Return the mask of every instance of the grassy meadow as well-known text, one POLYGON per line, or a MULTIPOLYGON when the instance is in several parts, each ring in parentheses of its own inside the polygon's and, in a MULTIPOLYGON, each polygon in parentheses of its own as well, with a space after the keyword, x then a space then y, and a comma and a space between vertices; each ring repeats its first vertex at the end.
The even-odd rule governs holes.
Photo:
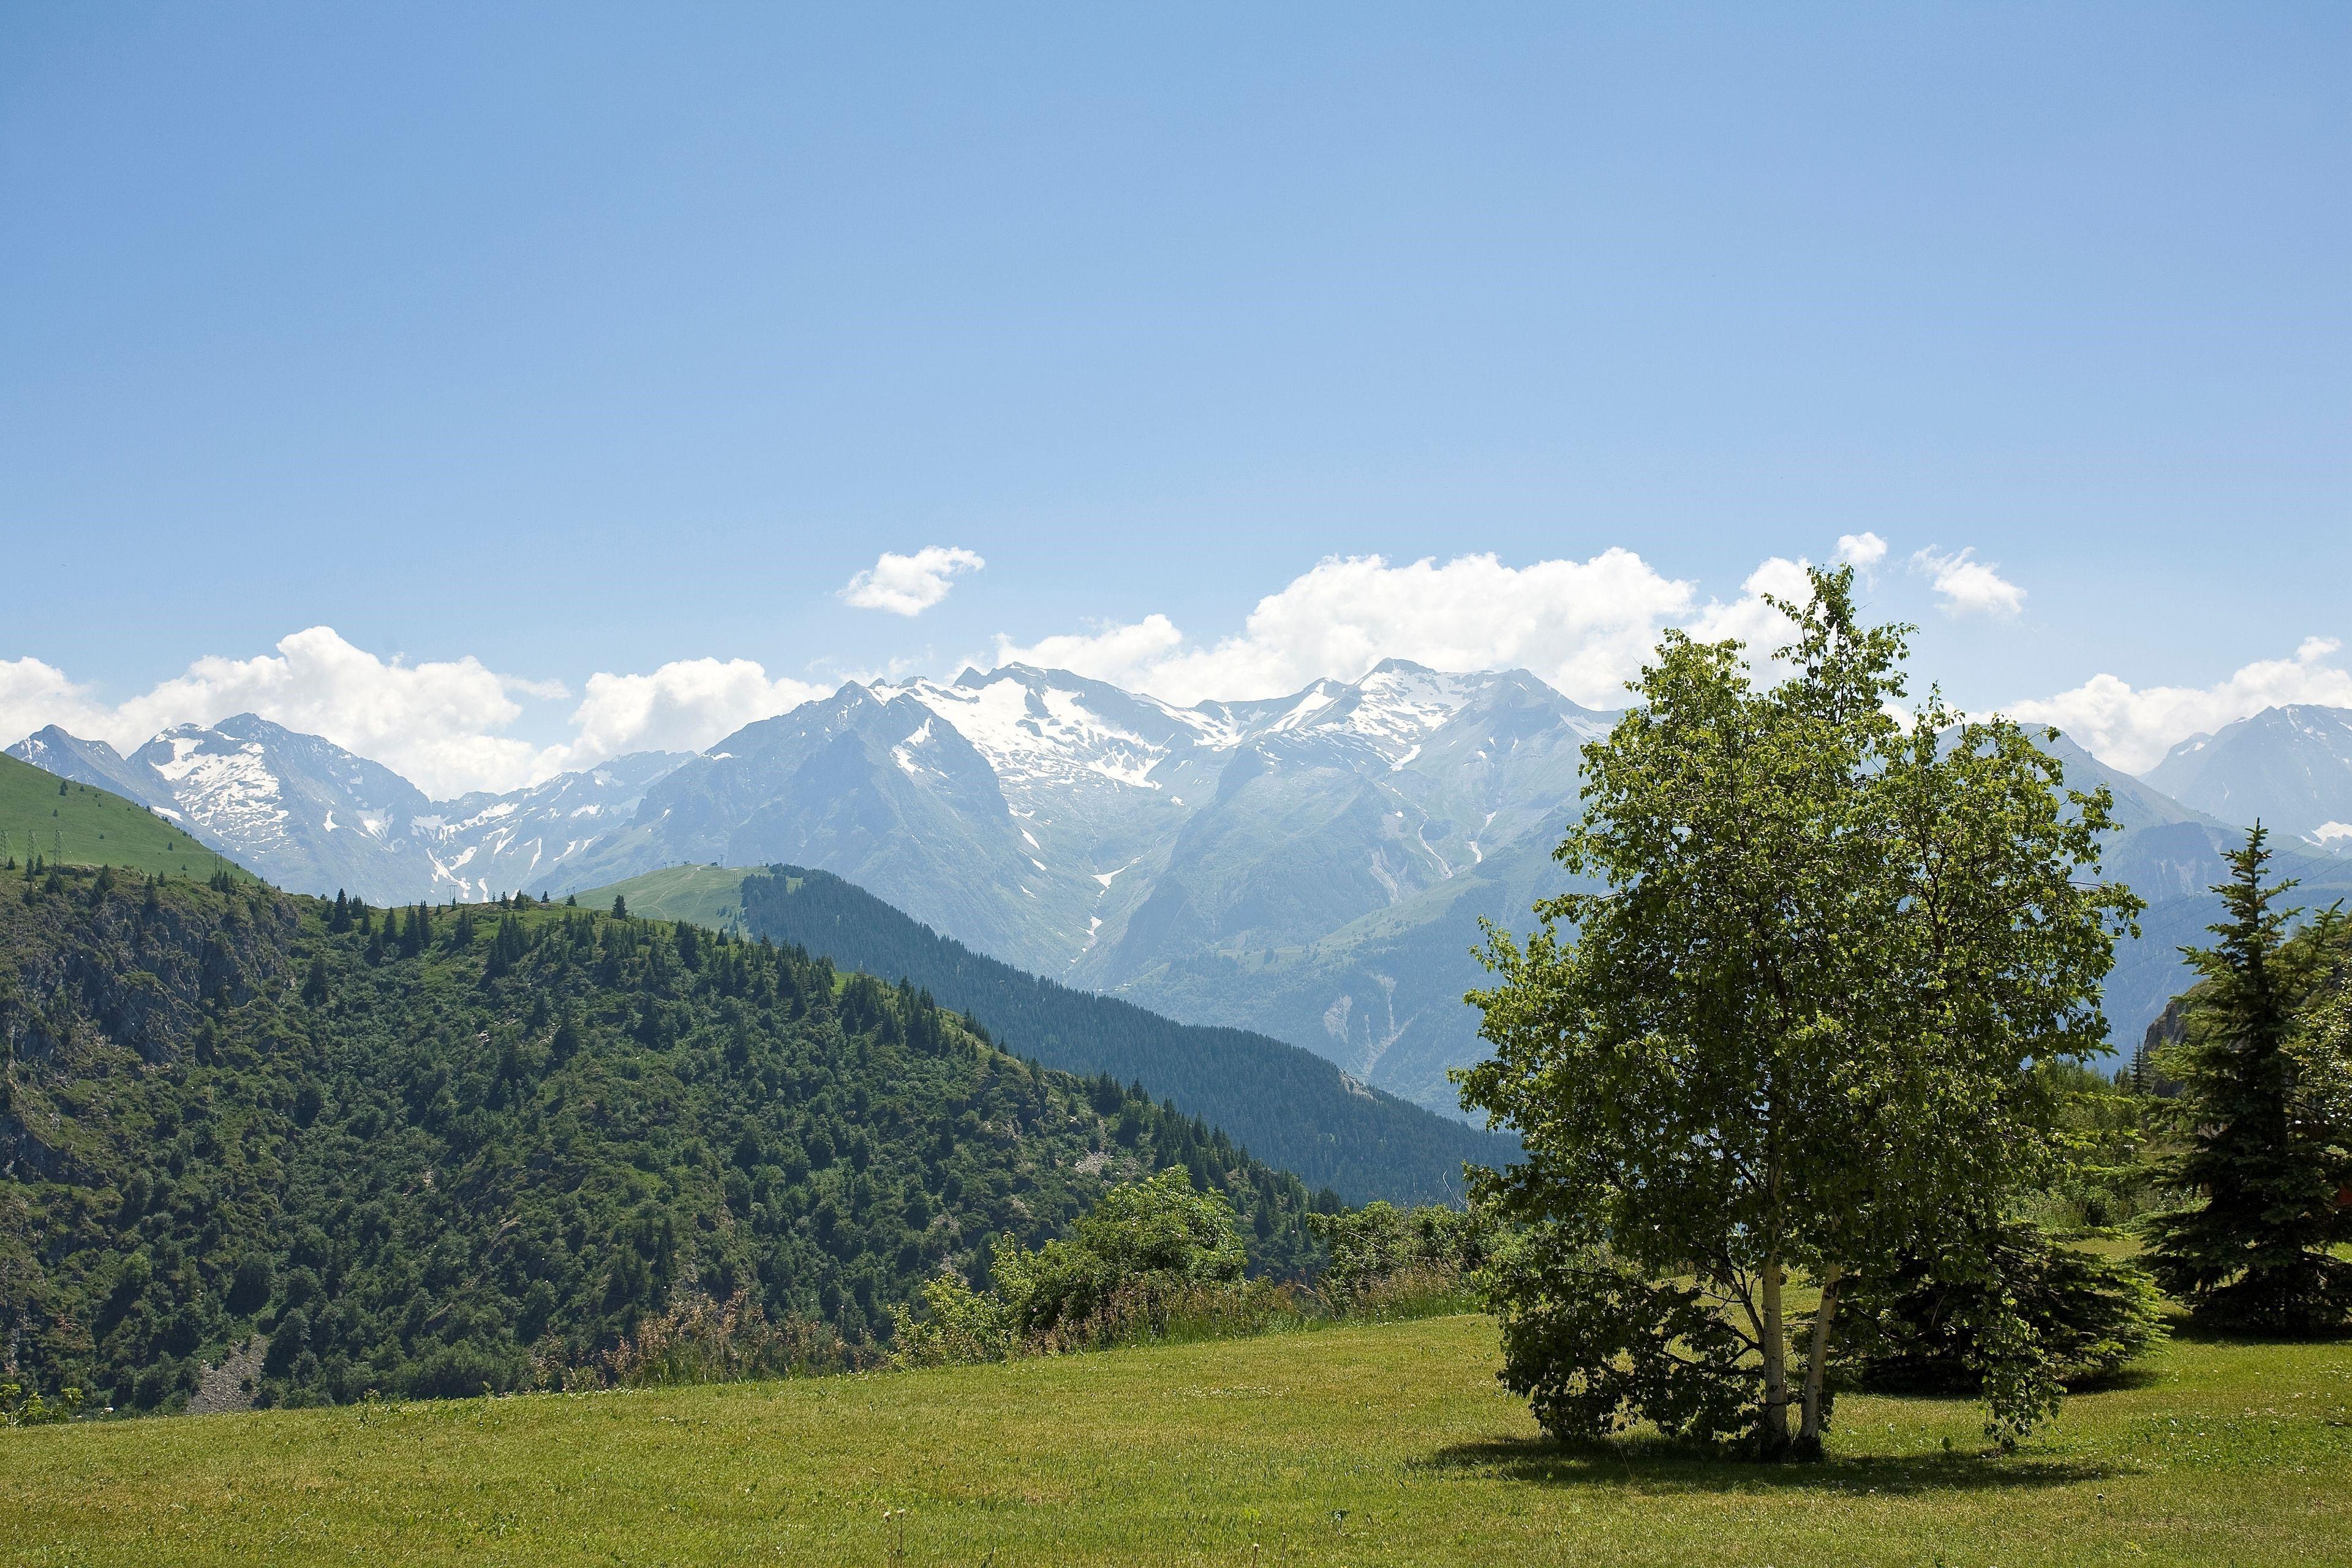
POLYGON ((2126 1385, 2071 1399, 2062 1418, 2011 1457, 1982 1457, 1979 1411, 1963 1401, 1849 1396, 1840 1402, 1829 1463, 1769 1468, 1696 1458, 1633 1441, 1588 1453, 1550 1447, 1495 1381, 1495 1331, 1482 1316, 1455 1317, 972 1367, 775 1383, 73 1425, 0 1432, 0 1562, 32 1564, 321 1563, 1121 1563, 1959 1565, 2352 1563, 2352 1346, 2172 1342, 2126 1385))
MULTIPOLYGON (((67 784, 61 795, 59 778, 13 757, 0 755, 0 860, 13 855, 20 864, 31 855, 67 865, 109 865, 144 873, 203 878, 229 864, 179 828, 136 804, 84 784, 67 784)), ((232 871, 242 879, 247 874, 232 867, 232 871)))
POLYGON ((673 921, 681 920, 715 928, 739 928, 742 918, 741 883, 758 868, 681 865, 659 868, 619 882, 579 893, 576 900, 583 907, 608 908, 616 895, 625 898, 630 912, 639 917, 673 921))

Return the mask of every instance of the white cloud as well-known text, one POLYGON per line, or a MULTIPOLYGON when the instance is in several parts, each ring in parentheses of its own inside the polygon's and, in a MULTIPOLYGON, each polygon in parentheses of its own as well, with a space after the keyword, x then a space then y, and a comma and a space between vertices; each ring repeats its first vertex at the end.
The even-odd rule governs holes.
POLYGON ((1697 606, 1692 584, 1664 577, 1632 552, 1617 547, 1582 562, 1555 559, 1513 568, 1489 553, 1393 565, 1380 556, 1329 557, 1255 606, 1242 632, 1206 647, 1190 645, 1165 615, 1022 646, 1000 637, 996 660, 1063 668, 1179 702, 1281 695, 1324 677, 1354 679, 1385 658, 1402 658, 1442 669, 1528 668, 1580 703, 1614 708, 1666 625, 1687 622, 1702 637, 1740 636, 1763 651, 1776 646, 1786 623, 1756 595, 1767 590, 1802 600, 1806 591, 1801 563, 1774 559, 1750 576, 1739 601, 1697 606))
POLYGON ((929 546, 908 555, 883 552, 873 568, 857 573, 838 593, 844 601, 854 607, 882 610, 904 616, 914 616, 942 601, 948 595, 953 576, 983 568, 985 563, 978 554, 965 548, 929 546))
POLYGON ((2175 744, 2273 707, 2301 703, 2352 708, 2352 674, 2331 660, 2342 647, 2336 638, 2306 637, 2291 658, 2251 662, 2211 688, 2161 687, 2137 689, 2113 674, 2099 674, 2079 687, 2046 699, 2018 702, 2009 711, 2019 720, 2056 725, 2104 761, 2134 774, 2154 767, 2175 744))
POLYGON ((761 664, 741 658, 726 661, 707 658, 667 663, 649 674, 595 674, 587 680, 584 699, 571 717, 580 734, 566 752, 567 766, 583 767, 627 752, 651 750, 699 751, 747 723, 776 715, 827 693, 827 688, 785 677, 770 679, 761 664))
POLYGON ((828 689, 790 678, 772 679, 752 660, 678 660, 643 675, 593 674, 571 719, 577 731, 569 742, 545 746, 506 733, 525 713, 520 699, 560 700, 568 694, 562 683, 535 681, 492 671, 475 658, 406 666, 356 648, 331 628, 319 626, 283 638, 274 653, 246 659, 208 657, 146 691, 112 706, 37 658, 0 661, 0 735, 12 741, 52 723, 129 752, 163 730, 183 723, 210 724, 246 711, 383 763, 436 798, 515 788, 633 750, 699 750, 742 724, 783 711, 828 689))
POLYGON ((1876 567, 1886 556, 1888 550, 1887 542, 1873 531, 1865 531, 1858 534, 1845 534, 1839 537, 1833 557, 1837 563, 1852 565, 1865 574, 1876 567))
POLYGON ((317 734, 395 769, 432 795, 478 787, 509 787, 536 774, 539 748, 500 733, 523 713, 518 697, 561 697, 562 687, 497 674, 472 657, 412 665, 383 659, 350 644, 331 627, 314 626, 282 638, 274 652, 242 660, 211 656, 195 660, 185 672, 118 705, 106 706, 58 678, 41 689, 46 666, 20 659, 16 685, 33 687, 34 702, 0 704, 7 732, 21 734, 52 722, 128 751, 175 723, 211 723, 247 710, 294 731, 317 734))
POLYGON ((1764 595, 1802 606, 1811 597, 1811 583, 1804 562, 1772 556, 1761 563, 1742 584, 1742 597, 1728 604, 1710 603, 1686 628, 1693 637, 1706 642, 1736 637, 1747 647, 1751 664, 1763 660, 1795 639, 1796 625, 1764 595))
POLYGON ((1939 553, 1931 547, 1918 551, 1911 557, 1912 569, 1931 577, 1933 589, 1942 599, 1944 611, 1952 616, 1980 614, 2012 617, 2021 612, 2026 594, 2024 589, 2000 577, 1996 565, 1974 561, 1972 548, 1949 554, 1939 553))
POLYGON ((1166 615, 1155 613, 1136 623, 1102 623, 1091 633, 1049 636, 1024 647, 1002 634, 997 637, 996 662, 1066 669, 1139 690, 1151 671, 1182 647, 1184 637, 1166 615))
POLYGON ((8 742, 54 723, 79 736, 95 734, 109 720, 109 711, 85 686, 71 681, 62 670, 28 656, 14 660, 0 660, 0 733, 8 742))

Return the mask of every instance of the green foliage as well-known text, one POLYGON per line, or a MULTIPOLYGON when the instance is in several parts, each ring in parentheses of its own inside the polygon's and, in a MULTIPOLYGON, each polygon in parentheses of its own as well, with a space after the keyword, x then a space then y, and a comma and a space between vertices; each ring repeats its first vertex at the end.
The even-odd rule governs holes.
POLYGON ((1348 1318, 1418 1316, 1465 1308, 1460 1295, 1403 1294, 1340 1301, 1286 1282, 1243 1277, 1243 1250, 1231 1210, 1217 1192, 1195 1192, 1183 1169, 1171 1169, 1151 1179, 1115 1188, 1064 1238, 1033 1251, 1001 1237, 992 1261, 992 1288, 976 1292, 959 1277, 947 1273, 924 1287, 922 1317, 902 1314, 897 1337, 901 1365, 945 1364, 1140 1343, 1242 1337, 1348 1318))
POLYGON ((2033 1224, 2003 1224, 1985 1245, 1936 1263, 1919 1258, 1850 1285, 1846 1300, 1850 1324, 1842 1360, 1863 1386, 1895 1392, 1982 1394, 1988 1383, 2035 1384, 2025 1396, 2047 1406, 2053 1388, 2080 1385, 2111 1375, 2145 1354, 2163 1338, 2159 1293, 2142 1269, 2060 1244, 2033 1224), (2017 1356, 2005 1320, 2013 1320, 2027 1331, 2027 1354, 2017 1356))
MULTIPOLYGON (((1348 1081, 1331 1063, 1290 1045, 1242 1030, 1182 1025, 1115 998, 1076 991, 972 952, 841 879, 824 872, 782 867, 751 874, 710 872, 733 879, 745 928, 826 955, 844 967, 908 977, 949 1005, 985 1020, 1000 1040, 1050 1067, 1139 1086, 1223 1129, 1254 1153, 1349 1202, 1459 1200, 1464 1163, 1504 1163, 1514 1152, 1506 1141, 1348 1081)), ((676 888, 670 873, 640 881, 676 888)))
POLYGON ((2266 835, 2258 825, 2230 858, 2234 879, 2220 888, 2230 919, 2210 928, 2220 940, 2210 950, 2184 950, 2205 979, 2186 996, 2186 1040, 2159 1056, 2159 1066, 2181 1089, 2175 1102, 2186 1145, 2165 1173, 2192 1202, 2147 1222, 2150 1263, 2158 1280, 2209 1323, 2264 1332, 2310 1333, 2334 1331, 2352 1310, 2352 1265, 2331 1250, 2352 1231, 2352 1121, 2346 1117, 2345 929, 2333 911, 2291 939, 2285 933, 2296 911, 2277 902, 2294 883, 2268 881, 2266 835))
POLYGON ((1076 1225, 1067 1239, 1050 1240, 1035 1252, 1000 1246, 992 1261, 998 1291, 1011 1307, 1014 1329, 1026 1336, 1045 1333, 1095 1318, 1121 1289, 1230 1286, 1241 1279, 1246 1263, 1230 1206, 1216 1191, 1196 1192, 1186 1170, 1171 1169, 1142 1182, 1116 1185, 1076 1225))
POLYGON ((1504 1358, 1500 1377, 1512 1392, 1526 1398, 1543 1430, 1563 1440, 1593 1440, 1649 1422, 1671 1437, 1713 1442, 1751 1430, 1764 1408, 1764 1374, 1748 1337, 1738 1332, 1706 1290, 1690 1285, 1655 1282, 1645 1268, 1559 1226, 1540 1225, 1505 1234, 1484 1274, 1488 1303, 1500 1326, 1504 1358))
POLYGON ((70 1420, 79 1414, 85 1399, 82 1389, 68 1385, 53 1398, 45 1398, 37 1389, 28 1391, 16 1381, 0 1382, 0 1426, 19 1426, 48 1425, 70 1420))
POLYGON ((1780 606, 1800 623, 1785 680, 1757 690, 1738 643, 1701 644, 1670 632, 1625 718, 1586 752, 1585 814, 1558 851, 1563 868, 1607 885, 1538 906, 1542 925, 1523 945, 1493 931, 1488 959, 1502 984, 1475 995, 1495 1057, 1461 1076, 1465 1103, 1520 1131, 1529 1159, 1476 1182, 1477 1201, 1560 1255, 1521 1272, 1519 1379, 1533 1388, 1567 1390, 1552 1405, 1582 1422, 1602 1406, 1707 1433, 1752 1405, 1759 1450, 1787 1451, 1790 1383, 1802 1371, 1801 1450, 1816 1451, 1828 1411, 1825 1364, 1843 1275, 1870 1272, 1988 1227, 2021 1186, 2054 1168, 2061 1153, 2048 1094, 2030 1066, 2100 1051, 2105 1032, 2096 989, 2137 900, 2092 879, 2110 800, 2064 789, 2060 764, 2007 721, 1965 722, 1932 695, 1907 726, 1895 721, 1906 628, 1857 626, 1848 572, 1813 573, 1810 605, 1780 606), (1808 1349, 1793 1350, 1782 1296, 1800 1273, 1819 1285, 1808 1349), (1632 1373, 1597 1363, 1542 1369, 1532 1356, 1629 1356, 1632 1373), (1679 1325, 1663 1342, 1644 1310, 1679 1325))
POLYGON ((1199 1291, 1213 1295, 1242 1289, 1247 1260, 1231 1205, 1220 1192, 1195 1190, 1186 1169, 1173 1166, 1148 1179, 1114 1185, 1068 1234, 1031 1251, 1011 1237, 999 1237, 991 1259, 992 1290, 978 1293, 950 1272, 924 1287, 925 1318, 899 1313, 902 1360, 912 1365, 1002 1358, 1019 1350, 1076 1348, 1122 1338, 1139 1304, 1170 1304, 1199 1291))
POLYGON ((1400 1209, 1382 1201, 1358 1209, 1308 1215, 1308 1229, 1324 1247, 1329 1260, 1317 1285, 1327 1297, 1349 1309, 1368 1306, 1405 1290, 1459 1291, 1486 1263, 1488 1226, 1481 1215, 1435 1205, 1400 1209))
POLYGON ((702 1370, 865 1363, 883 1353, 892 1318, 940 1268, 977 1269, 993 1236, 1033 1247, 1057 1235, 1119 1180, 1198 1172, 1233 1210, 1251 1268, 1295 1277, 1316 1257, 1301 1184, 1243 1156, 1223 1135, 1116 1087, 1044 1071, 996 1049, 925 996, 768 944, 526 902, 453 915, 343 910, 351 930, 334 932, 334 905, 242 882, 226 891, 179 881, 101 891, 88 872, 0 893, 0 1031, 13 1045, 0 1088, 0 1335, 26 1387, 99 1389, 119 1408, 173 1408, 238 1346, 254 1345, 263 1402, 290 1404, 698 1376, 702 1370))
POLYGON ((2132 1223, 2159 1205, 2158 1171, 2152 1158, 2161 1103, 2153 1096, 2137 1090, 2128 1071, 2109 1079, 2076 1062, 2060 1059, 2035 1064, 2035 1076, 2052 1110, 2062 1161, 2037 1188, 2022 1195, 2020 1205, 2033 1221, 2059 1232, 2106 1231, 2132 1223))

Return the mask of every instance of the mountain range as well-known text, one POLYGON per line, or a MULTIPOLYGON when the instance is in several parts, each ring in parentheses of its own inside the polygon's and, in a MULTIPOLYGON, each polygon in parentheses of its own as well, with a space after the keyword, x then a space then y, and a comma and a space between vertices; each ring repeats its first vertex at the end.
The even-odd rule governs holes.
MULTIPOLYGON (((167 731, 128 756, 50 728, 10 749, 38 767, 130 795, 285 888, 325 893, 342 887, 379 903, 590 889, 674 865, 803 866, 835 873, 978 952, 1077 989, 1108 993, 1188 1023, 1251 1028, 1318 1052, 1363 1081, 1433 1109, 1454 1109, 1445 1070, 1481 1054, 1463 992, 1480 982, 1481 919, 1525 928, 1533 901, 1567 885, 1549 854, 1578 806, 1580 750, 1616 717, 1575 704, 1525 670, 1450 675, 1391 659, 1353 682, 1324 680, 1282 699, 1179 707, 1070 673, 1013 665, 938 681, 846 683, 832 695, 739 730, 698 754, 640 752, 514 793, 435 803, 388 769, 252 716, 167 731)), ((2120 821, 2106 867, 2150 900, 2140 941, 2126 945, 2108 990, 2116 1038, 2133 1039, 2183 983, 2177 944, 2200 939, 2225 850, 2256 813, 2281 829, 2282 860, 2310 899, 2352 883, 2352 710, 2278 709, 2183 744, 2143 781, 2107 767, 2062 736, 2050 742, 2074 784, 2107 784, 2120 821)))

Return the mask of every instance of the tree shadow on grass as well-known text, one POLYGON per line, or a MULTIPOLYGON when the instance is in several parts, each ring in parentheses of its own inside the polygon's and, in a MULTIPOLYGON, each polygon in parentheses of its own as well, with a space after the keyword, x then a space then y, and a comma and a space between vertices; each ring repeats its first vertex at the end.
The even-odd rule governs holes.
POLYGON ((1995 1458, 1965 1453, 1841 1457, 1835 1454, 1818 1463, 1763 1463, 1654 1437, 1636 1436, 1596 1443, 1561 1443, 1545 1439, 1491 1439, 1446 1446, 1408 1466, 1425 1473, 1476 1473, 1528 1484, 1561 1487, 1636 1487, 1648 1491, 1730 1492, 1774 1490, 1867 1492, 1894 1495, 2037 1489, 2105 1480, 2122 1473, 2118 1467, 2077 1459, 2011 1455, 1995 1458))

